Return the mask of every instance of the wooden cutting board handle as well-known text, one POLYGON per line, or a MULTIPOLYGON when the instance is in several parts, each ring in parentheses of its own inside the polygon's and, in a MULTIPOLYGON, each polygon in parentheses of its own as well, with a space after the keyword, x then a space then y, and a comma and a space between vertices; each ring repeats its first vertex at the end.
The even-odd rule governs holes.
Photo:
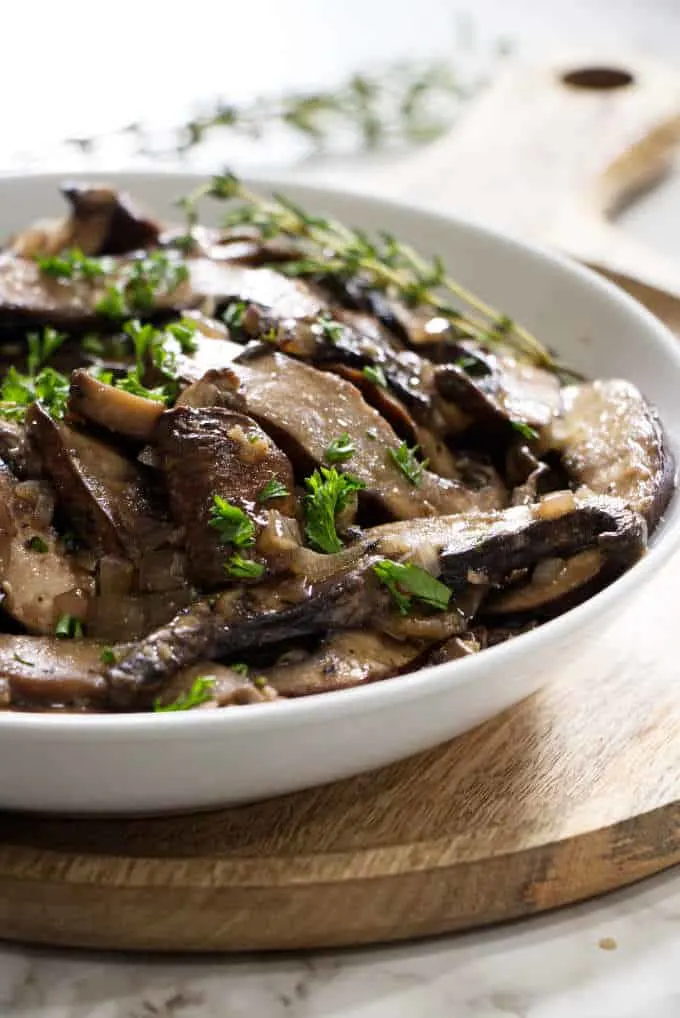
POLYGON ((680 296, 680 265, 635 241, 611 221, 614 215, 635 195, 653 185, 670 169, 680 136, 680 72, 634 54, 605 54, 568 53, 536 64, 512 63, 470 107, 449 134, 380 177, 381 191, 473 218, 533 241, 552 245, 588 264, 680 296))

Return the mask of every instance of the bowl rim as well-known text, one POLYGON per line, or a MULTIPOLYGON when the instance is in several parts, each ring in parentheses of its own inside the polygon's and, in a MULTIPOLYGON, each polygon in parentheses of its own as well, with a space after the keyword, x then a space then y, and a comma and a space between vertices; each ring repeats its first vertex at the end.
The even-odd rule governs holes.
MULTIPOLYGON (((236 725, 240 730, 256 732, 274 727, 297 727, 379 710, 386 699, 395 706, 419 697, 435 696, 444 682, 448 688, 473 683, 478 673, 501 665, 511 666, 526 656, 579 629, 581 624, 606 614, 606 609, 660 572, 680 545, 680 517, 670 526, 661 521, 659 531, 643 558, 611 584, 588 600, 529 632, 456 662, 454 671, 447 662, 364 685, 277 702, 252 705, 248 711, 196 711, 157 713, 57 714, 14 711, 0 711, 0 737, 15 733, 69 741, 76 732, 83 742, 104 737, 163 738, 168 731, 175 737, 191 738, 224 726, 225 734, 236 725)), ((617 303, 639 322, 640 328, 653 332, 666 358, 674 364, 680 376, 680 346, 668 327, 632 296, 591 269, 546 246, 524 240, 461 215, 435 211, 430 208, 349 189, 324 186, 289 173, 271 174, 248 173, 246 180, 270 192, 286 188, 303 192, 315 199, 345 202, 384 211, 386 217, 404 214, 422 222, 448 226, 501 247, 544 261, 617 303)), ((0 193, 5 183, 33 183, 38 187, 59 186, 64 180, 97 181, 133 187, 135 179, 150 182, 155 178, 202 181, 211 174, 168 168, 85 172, 9 172, 0 174, 0 193)), ((670 501, 680 498, 676 486, 670 501)), ((677 471, 680 450, 674 450, 677 471)))

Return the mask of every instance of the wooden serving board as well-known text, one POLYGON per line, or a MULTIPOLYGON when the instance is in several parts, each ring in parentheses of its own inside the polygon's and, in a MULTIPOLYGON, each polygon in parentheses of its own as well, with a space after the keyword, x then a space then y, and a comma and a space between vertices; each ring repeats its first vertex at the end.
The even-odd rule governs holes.
MULTIPOLYGON (((94 948, 188 951, 312 948, 392 940, 461 929, 531 914, 624 886, 680 861, 680 665, 676 640, 680 557, 676 557, 589 649, 584 665, 555 660, 549 683, 539 694, 450 744, 373 774, 262 804, 190 816, 126 820, 67 820, 0 814, 0 936, 8 939, 94 948)), ((615 237, 604 215, 633 183, 649 182, 667 162, 680 111, 678 77, 649 67, 645 77, 636 63, 635 84, 646 96, 628 107, 606 104, 618 89, 596 89, 598 108, 583 109, 588 89, 563 101, 558 72, 518 71, 519 106, 512 90, 491 90, 457 141, 454 135, 391 179, 394 186, 427 185, 431 205, 465 204, 465 185, 484 164, 484 138, 506 150, 514 183, 515 227, 528 234, 537 217, 528 214, 538 186, 550 194, 539 223, 543 237, 609 273, 680 331, 680 308, 670 264, 637 246, 607 247, 615 237), (521 168, 532 156, 530 139, 549 135, 552 157, 521 178, 521 168), (569 228, 569 215, 592 226, 591 236, 569 228), (454 183, 460 159, 451 160, 454 146, 466 155, 464 174, 454 183), (568 162, 570 186, 565 188, 563 169, 568 162), (535 99, 542 117, 530 113, 535 99)), ((470 214, 485 191, 469 182, 470 214)))

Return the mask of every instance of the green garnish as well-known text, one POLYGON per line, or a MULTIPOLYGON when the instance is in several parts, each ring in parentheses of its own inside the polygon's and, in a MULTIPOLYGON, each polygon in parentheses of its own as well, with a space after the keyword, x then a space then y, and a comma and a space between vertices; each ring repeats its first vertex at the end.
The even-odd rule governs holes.
POLYGON ((104 354, 105 350, 105 345, 103 341, 100 337, 90 334, 92 335, 86 335, 82 340, 80 345, 84 351, 96 356, 100 356, 104 354))
POLYGON ((244 676, 248 676, 248 666, 244 663, 239 662, 229 665, 232 671, 236 672, 244 676))
POLYGON ((376 430, 372 428, 367 429, 365 433, 368 438, 374 441, 378 439, 378 434, 376 430))
POLYGON ((112 647, 103 647, 100 653, 100 663, 107 665, 112 665, 116 663, 117 659, 116 655, 112 647))
POLYGON ((231 172, 214 177, 180 202, 187 214, 189 229, 197 220, 196 203, 203 195, 238 202, 226 215, 223 224, 226 228, 255 227, 263 239, 279 236, 290 237, 303 241, 304 248, 300 258, 283 263, 279 270, 291 276, 309 277, 337 275, 347 279, 359 277, 371 288, 401 300, 409 306, 426 308, 449 321, 456 335, 472 337, 483 343, 513 348, 524 360, 555 370, 559 367, 549 351, 523 327, 496 311, 450 276, 440 258, 436 256, 428 260, 413 248, 384 231, 373 238, 360 228, 352 230, 330 218, 311 214, 285 196, 278 194, 272 200, 251 190, 231 172))
POLYGON ((261 690, 266 688, 268 684, 266 677, 262 675, 256 676, 253 680, 253 685, 257 688, 261 690))
POLYGON ((26 542, 26 548, 41 554, 46 554, 49 550, 48 544, 39 535, 35 535, 26 542))
POLYGON ((303 496, 305 515, 305 532, 311 546, 322 552, 330 554, 341 551, 342 543, 337 533, 335 516, 344 509, 353 493, 364 488, 364 483, 348 474, 340 473, 334 468, 322 467, 304 480, 309 492, 303 496))
POLYGON ((367 365, 362 368, 362 373, 365 378, 372 383, 382 388, 387 388, 387 381, 383 369, 378 365, 367 365))
POLYGON ((512 428, 529 441, 536 440, 539 436, 538 432, 532 427, 524 422, 516 420, 512 420, 511 423, 512 428))
POLYGON ((146 387, 140 381, 136 370, 131 370, 126 377, 116 380, 115 387, 136 396, 162 403, 169 404, 173 399, 167 391, 165 386, 161 386, 153 388, 146 387))
POLYGON ((122 291, 114 285, 110 285, 106 288, 104 296, 97 303, 94 310, 98 314, 114 319, 123 318, 130 313, 126 299, 122 291))
POLYGON ((343 324, 332 318, 330 314, 326 312, 319 316, 317 323, 320 328, 321 333, 323 337, 333 344, 336 344, 342 337, 344 329, 343 324))
POLYGON ((213 503, 209 525, 218 531, 222 544, 231 544, 237 547, 245 547, 252 546, 255 542, 255 525, 243 510, 216 494, 213 498, 213 503))
POLYGON ((157 699, 154 704, 154 712, 169 712, 190 710, 210 700, 212 696, 212 690, 216 680, 214 676, 198 676, 194 680, 189 690, 181 694, 176 701, 164 705, 157 699))
POLYGON ((69 614, 62 614, 59 618, 56 624, 55 631, 56 638, 64 638, 79 639, 83 637, 84 633, 81 621, 75 617, 69 614))
POLYGON ((57 351, 67 337, 65 333, 60 333, 50 327, 45 327, 42 334, 34 333, 28 333, 27 338, 28 353, 27 360, 27 367, 29 376, 34 377, 40 368, 44 366, 52 355, 57 351))
POLYGON ((235 578, 252 579, 257 579, 261 578, 265 571, 265 565, 256 561, 243 558, 240 554, 234 553, 228 561, 225 567, 228 573, 235 578))
POLYGON ((331 463, 342 462, 348 459, 352 456, 356 449, 354 444, 350 437, 348 432, 343 432, 338 438, 333 440, 327 448, 324 457, 327 462, 331 463))
POLYGON ((176 322, 170 323, 164 327, 164 331, 175 339, 179 344, 182 354, 194 354, 198 348, 198 343, 195 335, 198 327, 196 322, 189 318, 183 318, 176 322))
POLYGON ((35 259, 40 271, 56 279, 70 278, 77 279, 91 279, 99 277, 105 274, 104 262, 100 259, 88 257, 78 248, 74 248, 55 255, 38 257, 35 259))
POLYGON ((257 501, 261 503, 272 499, 285 497, 290 493, 285 485, 273 476, 263 487, 257 495, 257 501))
POLYGON ((135 356, 135 367, 129 370, 125 377, 116 381, 115 386, 134 395, 171 405, 177 397, 179 389, 177 379, 178 364, 177 359, 180 353, 193 353, 197 346, 195 338, 196 325, 189 319, 183 319, 159 329, 149 323, 142 324, 136 319, 132 319, 123 324, 123 332, 132 340, 135 356), (146 386, 142 380, 149 368, 155 368, 165 379, 164 384, 151 388, 146 386))
POLYGON ((151 309, 157 297, 170 295, 183 282, 188 278, 189 273, 186 265, 172 260, 164 252, 156 251, 133 259, 125 265, 117 282, 106 287, 105 293, 95 307, 97 313, 113 318, 124 318, 136 310, 147 311, 151 309))
POLYGON ((33 662, 21 657, 18 653, 14 652, 12 656, 15 661, 28 667, 33 667, 34 663, 33 662))
POLYGON ((413 609, 412 601, 416 599, 439 611, 447 610, 452 593, 450 589, 425 570, 410 563, 398 563, 386 558, 374 564, 373 569, 380 580, 389 590, 401 614, 408 615, 413 609))
POLYGON ((418 446, 410 448, 405 441, 401 443, 398 449, 388 449, 388 453, 395 464, 400 471, 414 486, 419 487, 422 482, 422 475, 428 464, 428 459, 421 462, 415 457, 418 450, 418 446))
POLYGON ((70 382, 66 376, 49 367, 43 368, 36 376, 22 375, 11 365, 0 387, 0 416, 23 422, 28 407, 35 402, 40 402, 52 417, 59 418, 63 416, 69 394, 70 382))
POLYGON ((246 303, 241 301, 228 304, 222 315, 223 320, 227 326, 234 328, 240 328, 243 324, 244 318, 247 308, 246 303))

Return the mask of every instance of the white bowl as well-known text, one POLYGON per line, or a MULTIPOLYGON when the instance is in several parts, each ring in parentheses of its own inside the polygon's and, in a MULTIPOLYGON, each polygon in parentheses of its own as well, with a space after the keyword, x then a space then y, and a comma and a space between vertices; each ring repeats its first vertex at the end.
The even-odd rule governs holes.
MULTIPOLYGON (((606 590, 568 613, 530 633, 466 659, 366 686, 283 703, 212 712, 95 716, 0 713, 0 808, 80 813, 132 813, 183 810, 252 801, 350 776, 413 754, 458 735, 528 696, 549 679, 555 663, 567 656, 573 661, 592 636, 653 576, 680 541, 680 499, 674 498, 645 558, 606 590)), ((385 228, 429 254, 440 253, 455 277, 499 309, 518 319, 576 368, 594 376, 620 376, 634 381, 658 408, 676 456, 680 446, 680 351, 668 330, 634 300, 598 276, 554 254, 528 246, 469 223, 377 200, 307 187, 259 181, 259 189, 283 190, 306 206, 367 230, 385 228)), ((41 176, 0 180, 0 237, 38 217, 63 211, 58 189, 62 176, 41 176)), ((170 174, 112 174, 102 178, 128 190, 162 215, 177 218, 171 201, 196 185, 195 176, 170 174)))

